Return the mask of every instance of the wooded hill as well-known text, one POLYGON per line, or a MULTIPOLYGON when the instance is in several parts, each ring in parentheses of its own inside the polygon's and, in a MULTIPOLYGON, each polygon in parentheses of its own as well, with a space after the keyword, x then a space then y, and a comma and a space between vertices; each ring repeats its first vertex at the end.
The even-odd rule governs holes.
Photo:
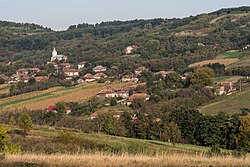
POLYGON ((237 8, 224 9, 211 13, 179 19, 175 18, 171 19, 160 19, 104 22, 93 25, 84 23, 76 25, 72 25, 65 31, 55 32, 41 26, 30 24, 21 24, 5 22, 0 22, 0 28, 8 31, 4 35, 1 29, 0 42, 0 62, 6 62, 12 60, 23 60, 28 62, 24 66, 29 66, 30 61, 41 61, 46 62, 50 57, 50 53, 54 45, 59 52, 68 56, 70 62, 76 63, 84 60, 93 63, 93 65, 99 64, 108 66, 116 65, 125 70, 130 70, 138 66, 143 65, 149 68, 153 71, 163 70, 173 68, 182 71, 190 64, 197 61, 214 58, 217 55, 231 49, 241 49, 245 46, 250 43, 250 7, 241 7, 237 8), (135 54, 140 56, 124 56, 124 49, 130 45, 136 45, 141 48, 135 54), (19 29, 22 35, 15 35, 19 33, 19 29))

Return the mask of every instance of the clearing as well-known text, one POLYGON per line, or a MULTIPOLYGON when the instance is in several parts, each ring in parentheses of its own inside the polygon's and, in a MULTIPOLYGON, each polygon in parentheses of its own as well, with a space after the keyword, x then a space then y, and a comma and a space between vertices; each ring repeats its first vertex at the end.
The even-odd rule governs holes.
POLYGON ((190 68, 191 66, 191 68, 205 65, 209 64, 218 63, 223 64, 228 67, 230 65, 238 62, 240 61, 239 57, 240 59, 241 52, 237 50, 230 50, 222 54, 215 57, 214 59, 210 60, 206 60, 194 63, 189 65, 190 68))

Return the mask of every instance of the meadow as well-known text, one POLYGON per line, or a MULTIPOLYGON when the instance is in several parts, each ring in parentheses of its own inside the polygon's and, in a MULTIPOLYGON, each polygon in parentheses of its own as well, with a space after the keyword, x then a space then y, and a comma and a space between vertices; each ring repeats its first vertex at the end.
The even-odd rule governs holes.
POLYGON ((190 68, 206 65, 216 63, 225 64, 223 65, 228 66, 232 64, 236 63, 240 61, 239 57, 241 53, 240 51, 236 50, 230 50, 226 52, 215 57, 214 59, 210 60, 206 60, 194 63, 189 65, 189 67, 192 67, 190 68))
POLYGON ((214 115, 220 112, 225 112, 226 114, 230 114, 239 113, 241 108, 250 108, 250 102, 249 104, 250 98, 250 89, 248 88, 247 88, 242 92, 238 92, 229 96, 224 96, 218 97, 216 101, 200 107, 199 110, 202 113, 208 115, 214 115))
POLYGON ((24 108, 30 110, 44 109, 51 105, 53 105, 58 102, 63 101, 67 102, 82 101, 89 99, 89 98, 94 96, 100 91, 107 88, 108 87, 117 88, 121 88, 127 85, 132 84, 130 83, 122 83, 118 82, 116 83, 100 84, 94 83, 90 83, 82 84, 77 86, 69 87, 57 87, 51 88, 47 90, 41 91, 36 91, 29 93, 19 95, 1 99, 0 104, 1 111, 2 110, 13 109, 17 110, 24 109, 24 108))

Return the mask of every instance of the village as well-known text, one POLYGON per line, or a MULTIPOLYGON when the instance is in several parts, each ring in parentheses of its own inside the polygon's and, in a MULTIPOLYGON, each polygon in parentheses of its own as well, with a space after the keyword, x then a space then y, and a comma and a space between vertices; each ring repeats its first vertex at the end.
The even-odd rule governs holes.
MULTIPOLYGON (((118 89, 114 89, 111 87, 107 87, 106 89, 102 90, 96 94, 96 98, 116 98, 118 104, 129 106, 136 100, 148 101, 150 99, 150 95, 145 92, 136 92, 136 87, 139 85, 145 85, 145 83, 141 83, 140 80, 141 76, 144 71, 149 71, 151 70, 143 66, 137 67, 133 72, 122 74, 117 73, 119 67, 115 66, 111 66, 110 68, 100 65, 95 66, 92 70, 93 71, 80 75, 81 70, 85 68, 87 63, 86 61, 82 61, 77 64, 72 64, 68 63, 68 56, 57 54, 56 48, 54 48, 51 57, 50 62, 47 62, 47 64, 54 67, 54 73, 56 74, 62 72, 65 80, 73 82, 76 84, 91 83, 89 82, 106 83, 113 82, 115 78, 121 82, 127 82, 134 83, 134 86, 130 86, 123 88, 118 89), (108 75, 110 70, 115 72, 116 76, 108 75)), ((12 76, 7 76, 3 74, 0 74, 0 78, 4 81, 5 84, 15 84, 20 82, 27 83, 31 81, 32 79, 36 82, 44 82, 48 81, 53 72, 48 75, 40 75, 45 72, 36 67, 32 68, 26 68, 18 69, 15 74, 10 75, 12 76)), ((237 81, 230 82, 219 82, 215 83, 215 86, 208 86, 204 88, 210 89, 214 89, 215 95, 219 96, 226 95, 230 95, 237 91, 236 86, 237 81)), ((166 71, 159 71, 154 73, 154 75, 159 77, 160 80, 164 80, 168 75, 176 73, 173 69, 166 71)), ((130 55, 140 47, 133 45, 129 46, 125 49, 125 55, 130 55)), ((57 111, 56 106, 52 105, 53 106, 48 106, 47 110, 56 113, 57 111)), ((95 111, 90 117, 90 119, 94 119, 98 118, 98 114, 95 111)), ((181 77, 182 80, 186 80, 188 76, 188 73, 184 73, 181 77)), ((66 113, 68 114, 72 112, 72 108, 66 107, 66 113)), ((116 113, 113 117, 119 118, 122 113, 120 110, 120 113, 116 113)), ((6 64, 9 65, 14 64, 12 63, 14 62, 6 64)))

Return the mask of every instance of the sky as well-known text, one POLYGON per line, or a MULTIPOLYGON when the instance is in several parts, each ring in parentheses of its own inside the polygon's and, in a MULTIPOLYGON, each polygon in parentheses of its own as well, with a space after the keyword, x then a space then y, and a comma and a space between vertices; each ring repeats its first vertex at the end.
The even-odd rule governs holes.
POLYGON ((65 30, 71 25, 82 23, 98 23, 103 21, 124 20, 140 19, 161 18, 171 18, 176 17, 180 18, 197 15, 198 14, 211 12, 223 8, 245 6, 250 6, 250 0, 0 0, 0 20, 19 22, 23 22, 36 23, 53 29, 54 30, 65 30))

